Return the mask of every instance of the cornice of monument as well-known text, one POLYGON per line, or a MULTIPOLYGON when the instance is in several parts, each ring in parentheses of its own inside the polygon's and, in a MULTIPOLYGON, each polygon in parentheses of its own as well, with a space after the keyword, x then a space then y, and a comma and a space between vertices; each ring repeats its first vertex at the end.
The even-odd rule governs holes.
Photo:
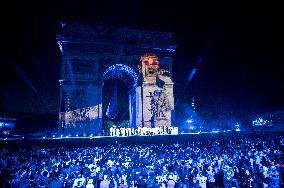
POLYGON ((120 26, 112 26, 104 27, 106 26, 101 24, 87 25, 70 23, 64 25, 59 33, 56 37, 57 41, 60 45, 70 43, 77 44, 75 43, 84 44, 90 44, 107 45, 109 42, 111 46, 113 43, 120 44, 125 44, 129 46, 138 46, 144 48, 163 51, 167 51, 171 53, 175 52, 177 46, 172 43, 171 39, 172 33, 166 32, 159 32, 147 30, 135 29, 131 29, 126 27, 120 26))

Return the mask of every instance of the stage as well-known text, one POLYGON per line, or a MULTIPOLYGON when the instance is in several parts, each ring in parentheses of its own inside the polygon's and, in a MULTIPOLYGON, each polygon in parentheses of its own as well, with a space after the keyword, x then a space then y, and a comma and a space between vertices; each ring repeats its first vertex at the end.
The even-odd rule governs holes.
POLYGON ((147 144, 161 144, 168 145, 166 144, 186 143, 196 141, 202 141, 220 139, 241 139, 244 137, 266 137, 276 135, 283 135, 283 132, 243 132, 232 131, 228 132, 210 132, 190 133, 175 135, 166 135, 144 136, 139 136, 117 137, 105 136, 81 137, 77 136, 73 137, 72 136, 58 137, 54 136, 48 137, 37 137, 27 136, 17 137, 1 138, 0 143, 1 147, 25 148, 42 147, 46 148, 63 147, 88 147, 114 145, 118 145, 120 144, 125 145, 138 144, 136 145, 147 144))

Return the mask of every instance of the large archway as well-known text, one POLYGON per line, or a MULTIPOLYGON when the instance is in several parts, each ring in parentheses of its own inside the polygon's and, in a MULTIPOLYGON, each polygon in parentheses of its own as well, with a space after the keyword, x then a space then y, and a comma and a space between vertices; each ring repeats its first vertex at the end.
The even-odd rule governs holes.
POLYGON ((63 25, 62 29, 57 37, 57 41, 62 54, 62 63, 60 81, 60 99, 59 116, 60 128, 67 131, 71 130, 75 133, 98 134, 102 134, 103 108, 103 87, 110 79, 117 79, 126 84, 128 92, 129 120, 129 127, 167 127, 171 126, 174 110, 173 86, 172 71, 172 56, 175 50, 176 46, 171 43, 171 33, 140 30, 121 27, 114 27, 99 25, 90 25, 72 24, 68 23, 63 25))
MULTIPOLYGON (((114 64, 109 67, 103 72, 102 83, 102 96, 103 104, 102 109, 103 123, 102 127, 105 128, 105 124, 106 116, 110 118, 107 119, 115 119, 118 112, 112 112, 110 111, 115 111, 118 109, 111 109, 114 108, 119 108, 111 103, 118 103, 117 99, 116 99, 108 93, 109 97, 108 104, 108 106, 104 105, 104 98, 106 93, 103 92, 107 89, 103 87, 107 84, 106 83, 111 81, 112 84, 117 84, 123 82, 126 86, 128 98, 128 103, 129 107, 128 111, 129 123, 128 127, 134 128, 137 127, 136 120, 137 112, 136 108, 137 90, 138 83, 140 79, 138 70, 134 68, 124 64, 114 64), (115 116, 114 117, 110 117, 111 116, 115 116)), ((119 90, 117 85, 113 85, 112 88, 111 94, 118 91, 112 91, 115 90, 119 90)), ((118 123, 118 120, 113 122, 118 123)), ((124 118, 121 115, 120 118, 124 118)), ((119 125, 114 125, 117 126, 121 126, 119 125)), ((118 97, 117 95, 116 98, 118 97)), ((119 114, 122 115, 124 114, 119 114)))

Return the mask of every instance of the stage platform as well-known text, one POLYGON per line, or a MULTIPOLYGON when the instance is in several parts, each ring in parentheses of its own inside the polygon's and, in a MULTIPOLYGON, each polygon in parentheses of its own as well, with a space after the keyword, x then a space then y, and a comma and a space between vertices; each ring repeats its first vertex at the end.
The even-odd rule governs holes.
POLYGON ((166 144, 186 143, 194 141, 198 141, 216 139, 228 139, 232 138, 237 139, 241 139, 245 136, 256 137, 270 136, 277 135, 283 135, 283 132, 273 132, 269 133, 265 132, 240 132, 233 131, 229 132, 211 132, 191 133, 175 135, 166 135, 144 136, 135 136, 121 137, 101 136, 85 137, 81 137, 77 136, 73 137, 66 136, 66 137, 61 136, 57 137, 32 137, 24 136, 20 137, 0 138, 0 147, 19 147, 23 148, 28 147, 85 147, 114 145, 123 144, 121 145, 142 144, 166 144))

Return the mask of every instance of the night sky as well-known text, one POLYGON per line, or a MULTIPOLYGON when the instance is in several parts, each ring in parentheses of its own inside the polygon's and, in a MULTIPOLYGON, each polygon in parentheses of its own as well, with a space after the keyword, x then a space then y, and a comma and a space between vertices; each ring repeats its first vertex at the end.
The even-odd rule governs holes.
POLYGON ((59 78, 61 59, 60 53, 55 37, 59 30, 61 21, 91 24, 102 23, 126 26, 133 28, 173 32, 173 43, 177 44, 177 49, 174 55, 173 68, 173 76, 175 84, 176 117, 185 117, 191 103, 191 98, 194 97, 196 102, 196 111, 206 119, 217 119, 229 117, 246 120, 252 118, 257 114, 280 110, 284 108, 284 77, 282 65, 283 61, 283 30, 280 25, 284 22, 281 14, 280 5, 260 2, 253 4, 241 3, 237 1, 187 1, 180 3, 173 1, 108 1, 62 1, 58 2, 48 1, 37 1, 20 3, 10 2, 2 7, 1 16, 1 41, 0 74, 1 89, 0 96, 0 116, 13 117, 28 115, 38 115, 45 116, 58 114, 59 106, 59 78), (191 79, 190 74, 195 67, 197 71, 191 79))

